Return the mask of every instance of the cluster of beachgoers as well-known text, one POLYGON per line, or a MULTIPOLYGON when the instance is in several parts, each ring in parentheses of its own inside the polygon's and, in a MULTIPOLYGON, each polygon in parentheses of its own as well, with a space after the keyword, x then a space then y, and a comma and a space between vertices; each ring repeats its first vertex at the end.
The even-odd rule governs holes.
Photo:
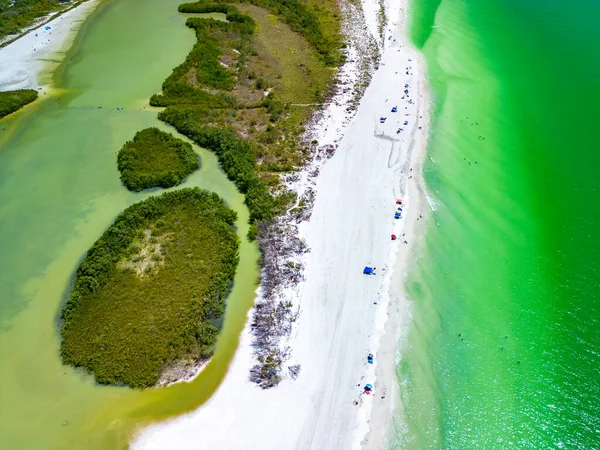
POLYGON ((83 21, 99 4, 99 0, 89 0, 59 16, 55 19, 23 35, 0 50, 0 91, 23 89, 35 89, 44 94, 50 86, 53 68, 48 66, 50 61, 56 68, 64 56, 66 48, 73 39, 83 21))

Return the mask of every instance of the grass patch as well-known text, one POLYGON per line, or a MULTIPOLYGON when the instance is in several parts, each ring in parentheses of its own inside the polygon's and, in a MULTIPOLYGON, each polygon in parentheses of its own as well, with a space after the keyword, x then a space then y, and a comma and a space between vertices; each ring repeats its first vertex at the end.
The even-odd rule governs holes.
POLYGON ((132 141, 128 141, 118 153, 118 166, 123 184, 131 191, 140 191, 147 188, 158 187, 168 188, 180 184, 184 178, 199 168, 198 157, 193 150, 191 145, 165 132, 153 127, 138 132, 132 141))
MULTIPOLYGON (((310 19, 302 26, 298 17, 293 19, 291 11, 305 11, 299 17, 315 17, 295 1, 290 2, 293 8, 285 10, 274 4, 258 6, 253 2, 234 5, 227 3, 212 3, 201 2, 181 5, 179 11, 190 13, 222 12, 226 14, 228 22, 190 17, 185 24, 196 32, 197 41, 184 63, 175 68, 163 84, 162 93, 151 97, 151 105, 167 107, 159 115, 160 119, 168 123, 200 145, 216 153, 225 172, 245 195, 252 224, 273 218, 284 210, 288 199, 284 196, 273 197, 280 189, 277 173, 294 170, 303 164, 308 154, 299 138, 315 109, 323 103, 334 74, 325 55, 316 44, 325 34, 309 33, 321 24, 310 19)), ((330 56, 340 49, 336 45, 325 52, 330 56)))
POLYGON ((156 383, 165 367, 183 359, 206 359, 212 355, 218 329, 213 325, 223 312, 225 296, 233 279, 238 261, 238 239, 233 228, 237 213, 227 208, 216 194, 195 188, 178 190, 147 199, 126 209, 92 247, 77 270, 73 290, 63 310, 61 353, 63 362, 94 374, 97 381, 103 384, 125 384, 137 388, 152 386, 156 383))
POLYGON ((17 90, 13 91, 8 91, 0 92, 0 119, 18 110, 24 106, 32 102, 38 98, 38 92, 35 90, 17 90))

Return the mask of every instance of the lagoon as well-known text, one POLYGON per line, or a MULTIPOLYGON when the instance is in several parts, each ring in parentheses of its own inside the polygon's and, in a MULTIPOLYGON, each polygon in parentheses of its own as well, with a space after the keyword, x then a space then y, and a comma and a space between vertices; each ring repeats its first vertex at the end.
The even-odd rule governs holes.
POLYGON ((240 263, 232 292, 228 298, 224 324, 213 360, 192 383, 180 383, 164 389, 141 391, 95 385, 92 376, 62 365, 59 356, 59 315, 75 270, 83 255, 120 212, 128 206, 162 190, 129 193, 120 183, 115 153, 142 128, 155 126, 181 137, 156 119, 157 110, 146 106, 150 96, 158 91, 173 67, 181 63, 194 43, 194 33, 185 26, 185 17, 177 12, 178 0, 123 0, 103 2, 83 25, 63 63, 54 74, 55 89, 37 103, 3 121, 0 137, 0 286, 0 440, 6 448, 72 448, 103 449, 126 448, 132 433, 143 423, 159 420, 194 409, 209 397, 220 382, 235 351, 240 333, 252 303, 259 274, 257 246, 246 240, 248 213, 241 195, 221 171, 213 154, 194 146, 201 159, 202 168, 188 178, 182 187, 198 186, 218 193, 238 214, 237 230, 241 238, 240 263))

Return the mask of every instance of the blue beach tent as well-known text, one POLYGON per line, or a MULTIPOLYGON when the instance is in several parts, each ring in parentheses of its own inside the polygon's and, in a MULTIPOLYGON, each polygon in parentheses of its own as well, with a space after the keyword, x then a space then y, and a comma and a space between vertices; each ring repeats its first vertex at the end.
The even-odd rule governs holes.
POLYGON ((373 268, 371 267, 365 267, 363 271, 363 274, 365 274, 369 275, 373 273, 373 268))

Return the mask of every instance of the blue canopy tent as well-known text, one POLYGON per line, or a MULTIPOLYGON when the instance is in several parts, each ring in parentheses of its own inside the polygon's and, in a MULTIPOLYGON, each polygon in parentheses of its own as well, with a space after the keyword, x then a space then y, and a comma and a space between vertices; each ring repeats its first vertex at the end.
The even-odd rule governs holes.
POLYGON ((374 273, 374 268, 370 267, 365 267, 363 271, 363 275, 364 274, 370 275, 374 273))

